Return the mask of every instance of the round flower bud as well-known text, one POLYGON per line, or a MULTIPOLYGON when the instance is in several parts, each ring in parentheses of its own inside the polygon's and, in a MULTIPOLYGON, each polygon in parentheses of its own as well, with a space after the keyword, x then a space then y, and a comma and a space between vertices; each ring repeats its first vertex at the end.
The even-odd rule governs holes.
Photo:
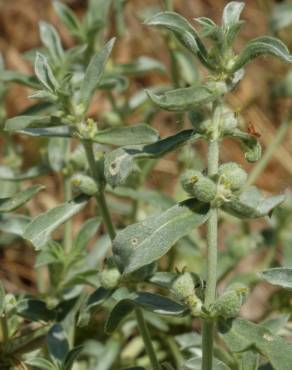
POLYGON ((221 179, 225 186, 229 188, 233 191, 239 190, 245 183, 247 179, 247 174, 241 166, 234 162, 230 162, 224 164, 219 167, 219 169, 218 173, 221 179))
POLYGON ((182 175, 181 182, 183 189, 190 195, 194 196, 199 200, 203 202, 211 202, 215 198, 217 191, 217 187, 215 183, 209 178, 205 176, 198 171, 194 170, 188 170, 182 175))
POLYGON ((181 301, 185 304, 189 306, 193 315, 196 316, 201 312, 202 303, 200 299, 196 296, 195 285, 194 280, 191 273, 187 272, 184 272, 176 278, 172 285, 171 289, 176 298, 181 301))
POLYGON ((98 192, 98 187, 95 181, 90 177, 86 175, 81 174, 77 174, 73 176, 71 180, 73 186, 78 190, 85 194, 90 196, 93 195, 98 192))
POLYGON ((215 316, 223 317, 225 319, 234 318, 238 316, 241 308, 247 295, 248 290, 249 289, 242 284, 238 285, 233 285, 228 288, 217 300, 214 304, 211 310, 212 314, 215 316))
POLYGON ((98 278, 101 285, 104 289, 113 289, 117 287, 119 283, 121 275, 117 268, 111 268, 100 272, 98 275, 98 278))

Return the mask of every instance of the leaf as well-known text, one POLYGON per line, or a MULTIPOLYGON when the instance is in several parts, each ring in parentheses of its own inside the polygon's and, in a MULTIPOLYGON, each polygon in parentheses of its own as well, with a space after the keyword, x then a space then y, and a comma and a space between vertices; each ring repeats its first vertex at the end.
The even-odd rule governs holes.
POLYGON ((21 192, 14 194, 12 197, 8 198, 0 199, 0 212, 10 212, 22 206, 35 196, 36 194, 45 188, 43 185, 35 185, 21 192))
POLYGON ((0 71, 0 81, 19 84, 32 88, 37 89, 41 88, 37 78, 35 76, 27 75, 17 71, 13 71, 5 70, 4 71, 0 71))
POLYGON ((78 254, 84 252, 85 252, 86 248, 88 245, 92 237, 95 235, 101 224, 101 222, 100 218, 96 217, 89 219, 83 224, 81 229, 78 233, 75 240, 73 249, 74 253, 78 254))
POLYGON ((0 215, 0 231, 6 233, 14 234, 15 235, 22 236, 24 230, 31 221, 31 218, 27 216, 16 214, 7 214, 3 215, 4 214, 0 215))
POLYGON ((32 366, 30 367, 44 370, 56 370, 56 369, 55 365, 51 362, 43 358, 39 357, 33 357, 35 358, 30 358, 26 360, 25 361, 26 364, 32 366))
POLYGON ((271 55, 276 57, 285 62, 290 63, 292 62, 292 57, 287 46, 283 42, 276 38, 268 36, 262 36, 248 42, 238 56, 230 72, 234 72, 238 70, 254 59, 260 56, 265 55, 271 55))
POLYGON ((221 331, 224 340, 232 352, 242 352, 252 348, 255 349, 269 360, 275 370, 290 370, 292 361, 292 345, 287 343, 284 339, 279 336, 273 334, 267 329, 248 321, 241 319, 237 319, 230 322, 231 327, 222 324, 221 331))
POLYGON ((176 37, 181 43, 184 46, 191 52, 195 55, 197 55, 200 60, 207 68, 214 69, 213 66, 208 57, 208 53, 204 45, 199 37, 197 32, 193 26, 183 17, 177 13, 173 12, 165 11, 167 12, 160 12, 149 19, 144 23, 150 26, 158 26, 163 27, 173 32, 176 37))
POLYGON ((194 199, 189 199, 172 207, 162 214, 150 217, 143 221, 129 226, 118 233, 113 243, 113 252, 118 266, 122 273, 128 274, 136 270, 157 260, 167 253, 168 251, 179 239, 187 234, 196 227, 202 224, 208 219, 210 206, 206 203, 201 203, 194 199))
POLYGON ((9 166, 1 166, 0 164, 0 179, 4 180, 15 181, 29 180, 47 174, 49 169, 46 166, 42 165, 35 166, 28 169, 23 172, 18 173, 14 173, 9 166))
POLYGON ((42 321, 47 322, 55 320, 56 316, 56 315, 55 311, 48 308, 45 302, 37 299, 26 299, 21 301, 20 301, 17 306, 17 314, 28 319, 32 321, 42 321))
POLYGON ((279 267, 277 268, 273 268, 265 270, 261 272, 260 271, 260 276, 265 280, 271 284, 280 286, 285 289, 292 289, 292 268, 279 267))
POLYGON ((143 56, 136 59, 130 63, 118 64, 114 67, 117 74, 125 75, 130 76, 136 76, 145 75, 146 73, 153 72, 159 72, 166 73, 166 69, 164 65, 159 61, 155 59, 145 56, 143 56))
POLYGON ((137 292, 132 294, 128 298, 120 300, 114 307, 110 313, 105 326, 105 331, 109 334, 116 330, 125 317, 126 317, 136 308, 143 308, 144 310, 152 312, 160 315, 173 316, 181 316, 187 314, 188 310, 187 307, 180 304, 168 298, 155 294, 144 292, 137 292))
MULTIPOLYGON (((194 357, 192 358, 191 358, 184 363, 184 369, 189 370, 199 370, 201 369, 202 359, 198 357, 194 357)), ((226 364, 216 359, 213 359, 213 363, 212 370, 231 370, 226 364)))
POLYGON ((55 77, 54 76, 50 66, 49 65, 47 58, 43 54, 39 53, 38 52, 36 57, 35 64, 35 73, 38 79, 45 88, 50 92, 54 94, 59 87, 59 85, 55 77))
POLYGON ((98 131, 92 139, 92 140, 101 144, 106 144, 119 146, 128 145, 134 145, 154 143, 158 140, 159 136, 157 131, 146 124, 137 124, 132 126, 126 127, 121 127, 111 128, 100 131, 98 131))
POLYGON ((84 106, 87 109, 94 92, 98 86, 99 82, 100 82, 104 72, 105 66, 107 62, 113 47, 116 38, 112 38, 101 50, 93 56, 88 66, 82 83, 80 92, 81 98, 81 102, 84 106))
POLYGON ((66 154, 68 149, 69 143, 68 139, 64 138, 54 137, 49 140, 48 147, 48 158, 50 166, 54 171, 58 172, 62 170, 66 164, 66 154))
POLYGON ((154 158, 158 158, 179 147, 188 141, 197 139, 199 136, 194 134, 194 130, 184 130, 174 135, 160 140, 155 143, 141 146, 132 146, 120 148, 109 153, 105 157, 105 176, 108 183, 113 187, 124 185, 130 174, 138 170, 135 160, 139 159, 154 158))
POLYGON ((40 30, 40 36, 41 40, 44 45, 48 50, 50 54, 51 59, 56 63, 62 63, 64 56, 64 52, 59 35, 54 27, 46 22, 42 21, 41 20, 39 24, 40 30))
POLYGON ((55 137, 68 138, 72 137, 73 133, 72 132, 72 128, 67 126, 58 126, 56 127, 35 128, 29 128, 22 130, 19 131, 20 134, 24 134, 35 137, 55 137))
POLYGON ((47 339, 48 349, 51 357, 58 362, 61 363, 65 360, 69 352, 69 345, 66 333, 65 332, 61 325, 57 324, 54 324, 50 329, 48 333, 47 339))
POLYGON ((73 11, 65 4, 60 1, 55 1, 53 2, 54 8, 55 10, 61 20, 65 25, 71 33, 74 36, 83 39, 84 35, 83 29, 81 24, 73 11))
POLYGON ((40 249, 47 243, 50 238, 52 232, 61 225, 81 210, 85 206, 88 201, 90 197, 83 195, 81 195, 68 202, 55 207, 35 218, 32 221, 26 228, 23 235, 23 238, 28 240, 34 245, 36 249, 40 249))
POLYGON ((240 28, 244 21, 240 21, 240 16, 245 6, 244 2, 230 1, 225 7, 223 12, 222 23, 224 34, 225 41, 227 42, 227 45, 230 45, 232 43, 240 28))
POLYGON ((32 128, 41 128, 60 125, 61 123, 60 119, 57 117, 47 116, 25 115, 21 115, 8 119, 5 123, 5 131, 13 132, 17 132, 25 129, 32 128))
POLYGON ((255 136, 237 129, 233 129, 231 132, 227 132, 224 136, 233 138, 238 139, 241 143, 245 152, 245 159, 249 162, 255 162, 260 159, 262 151, 261 145, 260 144, 258 140, 255 136))
POLYGON ((268 215, 272 212, 274 208, 278 206, 284 201, 285 197, 284 195, 280 195, 274 196, 268 198, 264 198, 260 191, 254 186, 251 186, 238 196, 234 196, 231 200, 228 201, 223 204, 222 209, 226 212, 231 214, 239 218, 256 218, 263 217, 268 215))
POLYGON ((193 87, 182 88, 174 90, 168 91, 160 95, 157 95, 150 91, 147 91, 149 97, 154 104, 165 110, 170 111, 182 112, 189 111, 198 107, 199 106, 212 102, 218 99, 225 91, 225 86, 217 84, 207 84, 193 87))
POLYGON ((50 240, 42 250, 37 254, 36 258, 35 267, 37 268, 41 266, 52 264, 60 264, 64 263, 65 256, 64 255, 64 250, 61 244, 57 243, 56 241, 50 240))
POLYGON ((64 370, 71 370, 73 365, 74 365, 75 360, 77 360, 78 356, 79 356, 83 349, 83 346, 78 346, 69 351, 69 352, 63 362, 64 362, 64 370))

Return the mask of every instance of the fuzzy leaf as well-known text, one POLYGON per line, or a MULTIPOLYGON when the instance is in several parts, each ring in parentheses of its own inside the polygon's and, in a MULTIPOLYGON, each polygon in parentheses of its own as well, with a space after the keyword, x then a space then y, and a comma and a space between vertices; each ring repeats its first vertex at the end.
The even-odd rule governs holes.
POLYGON ((82 83, 80 92, 81 96, 81 102, 87 110, 91 99, 97 87, 100 82, 104 72, 105 67, 113 47, 116 38, 112 38, 101 50, 93 56, 88 66, 82 83))
POLYGON ((20 301, 17 306, 17 314, 29 320, 34 321, 40 321, 49 322, 56 319, 56 315, 55 311, 48 308, 45 302, 37 299, 26 299, 21 301, 20 301))
POLYGON ((17 71, 3 70, 4 71, 0 71, 0 81, 11 83, 15 83, 26 86, 32 88, 37 89, 41 88, 37 78, 35 76, 27 75, 17 71))
POLYGON ((160 140, 155 143, 141 146, 132 146, 120 148, 113 151, 106 155, 105 160, 105 176, 108 183, 113 187, 119 186, 125 184, 126 181, 130 174, 138 170, 138 167, 135 161, 138 159, 144 159, 158 158, 179 147, 188 141, 197 139, 199 135, 194 135, 194 130, 184 130, 172 136, 160 140))
POLYGON ((292 57, 290 54, 289 50, 285 44, 280 40, 276 38, 268 36, 263 36, 252 40, 248 42, 244 48, 240 53, 231 70, 233 72, 243 67, 248 63, 254 59, 260 56, 265 55, 270 55, 274 56, 278 58, 282 61, 290 63, 292 62, 292 57))
POLYGON ((197 55, 201 62, 208 68, 214 69, 212 65, 208 59, 208 53, 195 28, 183 17, 177 13, 173 12, 165 11, 167 12, 161 12, 148 19, 145 23, 150 26, 158 26, 163 27, 173 32, 177 39, 191 52, 195 55, 197 55))
POLYGON ((63 59, 64 55, 64 52, 59 35, 56 30, 52 25, 47 23, 48 22, 41 21, 39 25, 40 29, 40 34, 41 40, 44 45, 48 50, 50 54, 50 56, 55 63, 61 63, 63 59))
POLYGON ((35 73, 38 79, 45 88, 50 92, 54 94, 59 87, 59 85, 55 77, 54 76, 50 66, 47 59, 43 54, 39 53, 38 52, 36 57, 35 64, 35 73))
POLYGON ((292 345, 287 343, 284 339, 279 336, 273 335, 269 330, 251 322, 241 319, 237 319, 231 322, 230 326, 222 324, 221 331, 224 340, 232 352, 242 352, 252 348, 256 350, 266 357, 271 363, 275 370, 290 370, 292 361, 292 345))
POLYGON ((159 135, 157 131, 146 124, 137 124, 132 126, 127 127, 123 127, 111 128, 100 131, 91 139, 94 141, 103 144, 115 145, 117 146, 130 145, 149 144, 158 141, 159 135))
POLYGON ((271 284, 280 286, 283 288, 291 290, 292 288, 292 268, 278 267, 280 268, 273 268, 263 271, 260 273, 261 277, 271 284))
POLYGON ((0 179, 4 180, 15 181, 29 180, 47 174, 49 170, 49 168, 43 165, 35 166, 28 169, 23 172, 18 173, 14 173, 9 166, 1 166, 0 164, 0 179))
POLYGON ((263 217, 268 215, 272 212, 274 208, 280 205, 285 199, 284 195, 280 195, 274 196, 268 198, 264 198, 260 191, 255 187, 251 186, 238 196, 234 196, 234 198, 227 202, 223 204, 222 209, 227 212, 239 218, 247 219, 252 218, 256 218, 263 217))
POLYGON ((78 346, 69 351, 66 357, 63 362, 64 364, 64 370, 71 370, 74 363, 76 359, 77 359, 81 352, 83 348, 83 346, 78 346))
POLYGON ((60 119, 58 117, 46 116, 24 115, 20 115, 22 116, 18 116, 8 119, 5 124, 5 131, 14 132, 18 132, 26 129, 33 128, 43 128, 47 127, 60 125, 61 123, 60 119))
POLYGON ((184 306, 180 304, 165 297, 155 294, 144 292, 137 292, 130 295, 129 298, 123 299, 116 304, 110 313, 105 326, 105 330, 107 333, 111 333, 116 330, 122 321, 136 308, 141 308, 147 311, 162 315, 171 316, 181 316, 187 313, 188 309, 184 306))
POLYGON ((61 225, 81 210, 85 206, 89 199, 89 196, 81 195, 68 202, 51 209, 48 211, 33 219, 31 223, 27 226, 24 232, 23 237, 29 241, 34 245, 36 249, 42 248, 47 242, 50 238, 52 232, 61 225))
POLYGON ((270 22, 270 25, 273 31, 275 32, 291 25, 292 23, 292 4, 286 3, 281 3, 283 4, 278 4, 273 7, 273 11, 270 22))
POLYGON ((0 199, 0 212, 10 212, 22 206, 35 196, 37 193, 45 188, 43 185, 35 185, 21 192, 14 194, 12 197, 8 198, 0 199))
POLYGON ((182 112, 189 111, 198 107, 199 106, 212 102, 218 99, 225 91, 224 86, 222 85, 207 84, 193 87, 182 88, 174 90, 168 91, 160 95, 157 95, 150 91, 147 91, 149 97, 154 104, 165 110, 170 111, 182 112))
POLYGON ((14 234, 15 235, 22 236, 23 233, 28 224, 31 222, 31 218, 27 216, 23 215, 15 214, 4 214, 0 215, 0 231, 4 233, 14 234))
POLYGON ((201 203, 194 199, 189 199, 172 207, 162 214, 150 217, 143 221, 129 226, 118 233, 113 243, 113 252, 118 266, 122 273, 128 274, 136 270, 157 260, 167 253, 168 251, 179 239, 187 234, 196 227, 202 224, 208 219, 210 205, 205 203, 201 203))
POLYGON ((18 131, 18 133, 23 134, 30 136, 37 137, 53 137, 64 138, 68 138, 72 137, 72 131, 71 127, 65 126, 57 126, 55 127, 34 128, 29 128, 18 131))
POLYGON ((224 36, 227 43, 229 45, 232 43, 237 34, 240 29, 240 28, 244 21, 240 21, 240 17, 241 13, 243 10, 245 5, 243 2, 231 1, 225 7, 223 12, 222 23, 223 28, 224 32, 224 36))

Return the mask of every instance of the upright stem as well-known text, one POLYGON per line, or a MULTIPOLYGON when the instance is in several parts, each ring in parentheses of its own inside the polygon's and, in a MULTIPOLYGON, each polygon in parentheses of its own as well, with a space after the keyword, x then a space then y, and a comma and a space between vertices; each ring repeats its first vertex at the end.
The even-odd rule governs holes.
MULTIPOLYGON (((88 141, 82 141, 86 152, 87 158, 89 164, 91 175, 99 186, 100 190, 96 196, 96 200, 101 213, 102 218, 112 241, 115 238, 116 234, 115 228, 109 211, 104 193, 104 189, 102 184, 100 183, 101 179, 95 159, 94 154, 92 143, 88 141)), ((146 350, 153 368, 153 370, 161 370, 160 366, 155 353, 151 340, 148 328, 143 315, 143 311, 137 308, 136 313, 136 317, 139 329, 145 345, 146 350)))
POLYGON ((287 132, 289 128, 291 121, 292 120, 285 120, 277 131, 275 136, 274 139, 271 144, 268 145, 267 149, 262 157, 253 168, 249 175, 246 185, 245 184, 246 187, 253 184, 264 170, 272 157, 275 151, 284 139, 287 132))
MULTIPOLYGON (((207 307, 215 301, 216 297, 217 269, 217 256, 218 222, 218 211, 216 207, 211 208, 207 226, 207 242, 208 246, 207 269, 207 275, 205 297, 204 305, 207 307)), ((219 147, 218 132, 221 109, 220 104, 215 106, 214 105, 213 116, 213 136, 209 144, 208 153, 208 175, 213 176, 218 173, 219 159, 219 147)), ((212 370, 213 358, 214 326, 214 322, 207 319, 203 321, 202 332, 202 348, 203 352, 202 365, 202 370, 212 370)))
MULTIPOLYGON (((72 220, 70 219, 65 223, 64 228, 64 249, 66 253, 69 253, 72 247, 72 220)), ((70 177, 66 174, 65 173, 64 180, 64 200, 67 202, 71 200, 72 196, 72 189, 70 177)), ((67 163, 69 159, 70 153, 70 141, 68 141, 67 150, 65 157, 65 163, 67 163)))
POLYGON ((148 328, 143 315, 143 311, 139 308, 138 307, 135 311, 140 333, 143 339, 144 345, 145 345, 145 349, 150 360, 153 370, 161 370, 161 368, 157 358, 156 355, 150 336, 148 328))

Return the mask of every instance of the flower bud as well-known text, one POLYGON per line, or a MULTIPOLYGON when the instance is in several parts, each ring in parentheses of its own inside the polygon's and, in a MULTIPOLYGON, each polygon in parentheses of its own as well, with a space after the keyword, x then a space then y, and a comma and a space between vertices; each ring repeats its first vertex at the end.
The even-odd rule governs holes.
POLYGON ((181 301, 185 304, 189 306, 193 315, 196 316, 201 312, 202 303, 200 299, 196 296, 195 285, 194 280, 191 273, 187 272, 184 272, 177 277, 173 283, 171 289, 177 299, 181 301))
POLYGON ((181 179, 182 186, 185 191, 190 195, 194 196, 199 200, 203 202, 211 202, 215 198, 217 190, 216 184, 209 178, 205 176, 198 171, 194 170, 187 170, 183 175, 181 179))
POLYGON ((242 284, 238 285, 233 285, 228 288, 216 301, 212 307, 211 310, 212 315, 226 319, 234 318, 238 316, 241 308, 244 302, 248 292, 248 288, 242 284))
POLYGON ((245 183, 247 179, 247 174, 241 166, 234 162, 229 162, 220 166, 218 173, 219 176, 222 183, 233 191, 239 190, 245 183))
POLYGON ((85 194, 90 196, 93 195, 98 192, 98 187, 95 181, 90 177, 86 175, 81 174, 77 174, 73 176, 71 180, 73 186, 79 191, 80 191, 85 194))
POLYGON ((104 289, 113 289, 117 287, 119 283, 121 275, 117 268, 111 268, 102 271, 98 274, 98 278, 101 285, 104 289))

